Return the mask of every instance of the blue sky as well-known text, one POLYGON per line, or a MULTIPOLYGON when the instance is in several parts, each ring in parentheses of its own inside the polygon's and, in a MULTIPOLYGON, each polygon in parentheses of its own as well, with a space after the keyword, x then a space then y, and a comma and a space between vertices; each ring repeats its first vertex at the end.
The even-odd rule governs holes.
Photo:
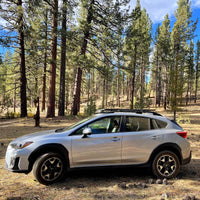
MULTIPOLYGON (((140 0, 141 6, 146 9, 153 23, 153 33, 154 33, 158 24, 161 24, 164 19, 165 15, 168 14, 171 22, 171 26, 173 26, 175 19, 174 14, 178 6, 177 1, 179 0, 140 0)), ((198 35, 194 39, 195 44, 198 39, 200 40, 200 0, 191 0, 191 5, 193 13, 192 18, 195 22, 198 17, 199 19, 199 23, 198 21, 196 32, 195 30, 195 35, 198 35)), ((131 0, 130 4, 131 8, 134 8, 137 0, 131 0)))
MULTIPOLYGON (((168 13, 172 26, 175 21, 174 13, 177 8, 177 0, 140 0, 140 1, 142 8, 144 7, 149 15, 153 23, 153 33, 155 32, 156 28, 159 23, 161 24, 163 20, 165 15, 168 13)), ((192 19, 195 21, 199 16, 199 21, 195 34, 198 36, 194 38, 194 42, 195 44, 198 38, 200 41, 200 0, 191 0, 191 5, 193 10, 193 14, 192 19)), ((136 3, 137 0, 131 0, 130 5, 132 10, 135 7, 136 3)), ((0 54, 2 55, 6 53, 7 49, 0 46, 0 54)), ((1 19, 0 21, 0 25, 2 23, 1 19)))

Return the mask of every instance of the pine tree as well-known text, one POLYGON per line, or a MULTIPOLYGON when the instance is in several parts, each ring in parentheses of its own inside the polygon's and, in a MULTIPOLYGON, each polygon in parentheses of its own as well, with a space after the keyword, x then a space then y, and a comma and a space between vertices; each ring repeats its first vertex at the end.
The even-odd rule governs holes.
POLYGON ((25 56, 24 36, 24 31, 23 14, 23 5, 22 0, 18 0, 16 4, 17 4, 17 12, 18 10, 17 19, 17 26, 19 41, 19 46, 20 64, 20 90, 21 108, 21 117, 26 117, 27 115, 27 103, 26 88, 27 84, 26 75, 25 56))
POLYGON ((163 97, 163 105, 165 109, 167 108, 168 90, 168 79, 169 67, 171 62, 170 49, 170 22, 168 16, 167 14, 161 26, 159 25, 157 29, 155 40, 155 48, 153 60, 152 72, 153 72, 152 76, 152 80, 154 79, 155 84, 156 96, 156 105, 160 106, 161 104, 161 97, 163 97))
POLYGON ((188 0, 179 0, 178 3, 178 7, 175 14, 176 20, 176 21, 172 30, 171 36, 172 52, 173 63, 170 69, 170 84, 169 88, 171 95, 170 99, 172 111, 174 112, 174 119, 176 119, 176 114, 178 107, 178 102, 179 104, 178 98, 181 98, 182 95, 184 90, 184 86, 185 78, 184 80, 185 62, 185 56, 186 52, 184 47, 186 43, 194 37, 194 31, 196 28, 196 24, 197 22, 194 23, 191 19, 192 13, 191 6, 191 2, 188 0))
POLYGON ((60 78, 60 85, 59 102, 59 108, 58 115, 60 116, 64 116, 65 106, 65 80, 66 62, 66 22, 67 4, 67 0, 63 0, 62 11, 62 22, 61 39, 61 61, 60 78))
MULTIPOLYGON (((88 41, 90 35, 91 29, 91 24, 93 19, 94 5, 95 0, 82 0, 82 9, 84 9, 83 12, 85 11, 88 13, 83 17, 87 17, 81 22, 83 27, 82 26, 83 35, 81 47, 80 54, 80 56, 84 57, 86 52, 88 41)), ((80 94, 81 90, 82 72, 82 68, 80 67, 78 67, 76 75, 74 91, 73 99, 72 112, 73 115, 77 115, 80 109, 80 94)))
POLYGON ((131 25, 128 27, 126 41, 126 54, 130 59, 130 63, 127 69, 126 67, 126 69, 131 75, 131 86, 130 109, 133 109, 134 102, 135 84, 137 66, 139 50, 138 51, 139 46, 141 43, 141 36, 142 38, 140 27, 141 8, 139 0, 137 0, 137 3, 135 8, 132 12, 131 17, 131 25))
POLYGON ((52 42, 51 47, 51 53, 50 70, 50 78, 49 87, 48 104, 47 117, 55 117, 55 99, 56 75, 56 69, 57 51, 57 35, 58 11, 58 0, 53 0, 52 5, 52 27, 51 38, 52 42))
POLYGON ((160 32, 158 40, 158 48, 160 53, 162 70, 163 78, 163 106, 166 111, 167 106, 168 92, 168 87, 169 83, 168 79, 169 67, 171 62, 170 45, 170 21, 168 15, 169 14, 167 14, 160 28, 160 32))
POLYGON ((192 40, 191 40, 190 44, 188 48, 188 55, 186 57, 186 74, 187 84, 186 101, 186 105, 188 105, 189 100, 191 103, 191 98, 193 85, 194 81, 193 83, 194 77, 194 44, 192 40))
POLYGON ((127 56, 129 60, 129 64, 126 68, 127 72, 131 75, 131 89, 130 108, 133 109, 134 103, 134 99, 136 84, 136 80, 138 74, 139 82, 139 98, 137 98, 137 107, 142 108, 144 107, 145 101, 144 103, 145 89, 145 72, 149 65, 149 57, 150 49, 151 37, 150 33, 151 29, 151 23, 145 9, 141 10, 140 2, 141 1, 137 0, 137 4, 131 15, 131 23, 128 28, 127 32, 126 43, 126 56, 127 56))
MULTIPOLYGON (((100 59, 102 63, 107 59, 103 51, 100 49, 101 47, 100 43, 102 43, 102 38, 100 37, 104 32, 102 31, 106 30, 107 34, 110 30, 114 36, 114 31, 116 31, 116 28, 120 22, 119 20, 119 12, 122 12, 119 7, 127 5, 128 0, 123 0, 111 1, 107 0, 102 2, 103 1, 85 0, 81 0, 82 10, 82 16, 80 22, 80 30, 83 34, 82 35, 82 40, 80 49, 80 54, 79 59, 83 61, 87 57, 86 52, 91 53, 99 60, 98 56, 96 56, 96 50, 94 54, 94 52, 88 51, 88 44, 90 44, 97 49, 98 49, 97 54, 101 53, 102 54, 100 59)), ((82 79, 83 70, 80 65, 77 70, 74 91, 72 111, 72 114, 75 115, 79 112, 80 106, 81 79, 82 79)), ((107 45, 110 50, 113 46, 109 43, 107 45)), ((108 41, 110 40, 105 40, 108 41)))

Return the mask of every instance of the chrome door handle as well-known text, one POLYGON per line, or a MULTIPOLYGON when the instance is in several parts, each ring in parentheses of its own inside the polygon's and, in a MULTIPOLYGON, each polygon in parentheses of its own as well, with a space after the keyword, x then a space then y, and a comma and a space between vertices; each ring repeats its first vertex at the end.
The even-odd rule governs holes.
POLYGON ((121 139, 117 137, 113 137, 112 140, 113 141, 119 141, 121 139))

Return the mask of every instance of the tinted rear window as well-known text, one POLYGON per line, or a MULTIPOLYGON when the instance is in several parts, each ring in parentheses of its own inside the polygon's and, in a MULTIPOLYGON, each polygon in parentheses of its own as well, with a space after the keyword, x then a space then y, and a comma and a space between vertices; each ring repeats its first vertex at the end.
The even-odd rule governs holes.
POLYGON ((165 128, 167 125, 167 123, 163 121, 159 120, 156 120, 156 122, 158 126, 158 128, 165 128))

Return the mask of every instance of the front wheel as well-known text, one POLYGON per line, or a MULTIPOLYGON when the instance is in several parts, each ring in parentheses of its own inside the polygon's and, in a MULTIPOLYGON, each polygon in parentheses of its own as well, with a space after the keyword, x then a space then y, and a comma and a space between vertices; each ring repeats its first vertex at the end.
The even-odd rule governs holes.
POLYGON ((168 179, 176 177, 180 170, 180 163, 178 158, 176 154, 170 151, 163 151, 159 153, 158 153, 154 159, 153 162, 152 166, 152 170, 154 175, 160 178, 166 178, 168 179))
POLYGON ((63 158, 60 154, 56 153, 46 153, 38 158, 34 164, 33 169, 33 174, 38 181, 39 182, 42 184, 47 185, 53 184, 53 183, 57 182, 63 178, 64 178, 65 172, 66 172, 66 168, 65 163, 63 158))

